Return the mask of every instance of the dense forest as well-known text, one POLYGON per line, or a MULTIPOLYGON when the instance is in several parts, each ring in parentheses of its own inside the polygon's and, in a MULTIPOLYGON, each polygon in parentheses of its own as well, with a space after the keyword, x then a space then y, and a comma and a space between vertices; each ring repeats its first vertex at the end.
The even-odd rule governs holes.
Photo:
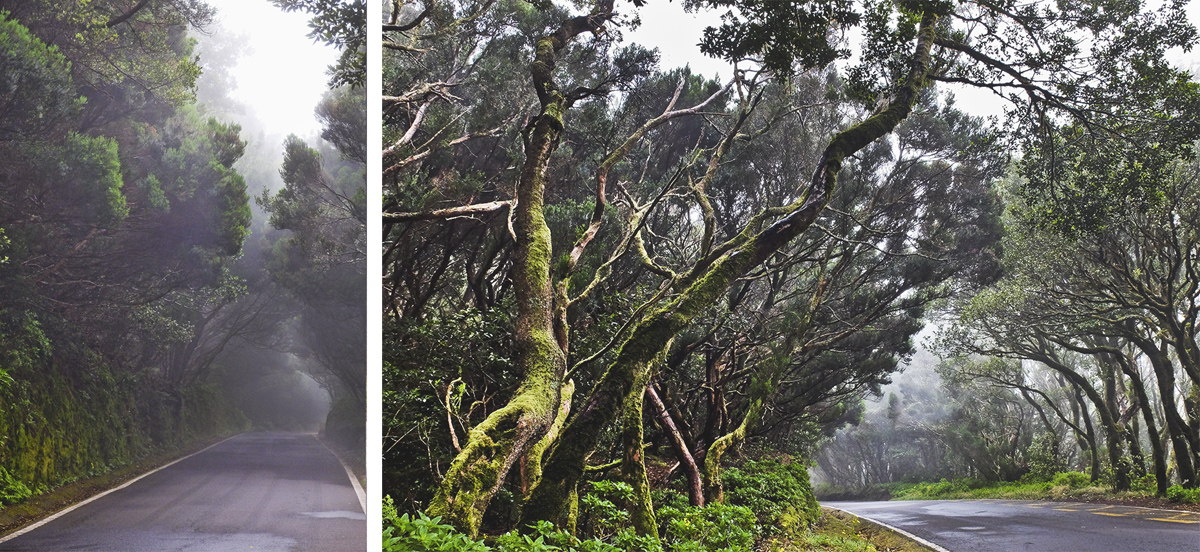
POLYGON ((1200 304, 1200 167, 1194 159, 1172 163, 1153 206, 1130 206, 1113 215, 1101 230, 1070 238, 1029 223, 1024 202, 1011 198, 1004 226, 1004 277, 985 289, 949 302, 928 345, 944 360, 934 363, 939 377, 925 378, 888 396, 887 406, 856 427, 847 429, 817 459, 825 473, 848 488, 900 481, 964 477, 987 481, 1011 481, 1069 470, 1085 471, 1090 479, 1125 491, 1138 486, 1164 496, 1172 484, 1196 488, 1200 413, 1196 323, 1200 304))
POLYGON ((536 550, 551 544, 570 550, 739 550, 805 532, 817 515, 807 470, 816 461, 828 479, 848 488, 912 477, 1012 480, 1081 468, 1114 487, 1195 488, 1200 455, 1200 389, 1196 319, 1200 314, 1200 253, 1194 144, 1200 136, 1200 87, 1165 55, 1197 41, 1180 2, 820 1, 683 0, 687 10, 714 15, 695 52, 733 63, 732 73, 711 81, 684 67, 659 67, 657 52, 622 40, 622 31, 644 23, 669 34, 670 22, 638 20, 640 1, 392 0, 383 3, 383 277, 385 549, 536 550), (877 410, 866 407, 917 352, 915 336, 930 325, 927 384, 902 388, 877 410), (1006 106, 1004 118, 981 119, 959 109, 953 90, 979 89, 1006 106))
POLYGON ((0 1, 0 191, 0 489, 0 507, 57 486, 217 437, 251 429, 325 430, 328 440, 350 449, 362 447, 365 373, 365 177, 364 4, 278 0, 276 7, 311 15, 311 37, 346 51, 329 73, 330 89, 316 111, 324 127, 319 138, 267 136, 252 114, 230 98, 230 72, 247 40, 215 41, 217 9, 199 0, 0 1))

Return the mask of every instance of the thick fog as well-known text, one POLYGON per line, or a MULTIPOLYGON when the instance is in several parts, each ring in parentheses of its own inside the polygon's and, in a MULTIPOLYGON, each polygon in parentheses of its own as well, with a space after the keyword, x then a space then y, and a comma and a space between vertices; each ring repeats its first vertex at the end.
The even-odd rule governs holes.
POLYGON ((299 328, 303 305, 279 286, 268 270, 274 250, 289 232, 273 228, 262 197, 277 193, 286 186, 279 173, 285 157, 284 143, 293 134, 323 153, 325 167, 339 163, 336 150, 319 136, 323 126, 314 110, 329 91, 327 67, 337 59, 337 50, 309 38, 308 13, 285 13, 267 1, 210 0, 217 13, 209 27, 192 31, 203 72, 197 83, 197 100, 206 115, 239 125, 246 151, 234 166, 245 181, 253 215, 250 232, 235 270, 249 292, 242 302, 260 302, 271 306, 257 310, 256 328, 232 339, 220 356, 216 377, 229 396, 254 425, 261 428, 318 431, 324 424, 339 383, 316 359, 299 328))

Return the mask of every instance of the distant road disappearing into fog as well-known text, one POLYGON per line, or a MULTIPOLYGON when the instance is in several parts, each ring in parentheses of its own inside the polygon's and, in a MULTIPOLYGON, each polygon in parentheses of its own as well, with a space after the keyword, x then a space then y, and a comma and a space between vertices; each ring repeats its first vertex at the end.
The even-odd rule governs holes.
POLYGON ((0 544, 0 551, 209 552, 251 551, 256 552, 361 552, 366 550, 366 521, 360 502, 343 466, 313 435, 297 433, 249 433, 232 438, 74 510, 34 530, 0 544))
POLYGON ((1200 552, 1200 514, 1143 508, 1078 503, 1012 500, 925 500, 919 501, 855 502, 827 502, 822 505, 841 509, 906 531, 952 552, 1003 552, 1020 551, 1053 552, 1200 552))

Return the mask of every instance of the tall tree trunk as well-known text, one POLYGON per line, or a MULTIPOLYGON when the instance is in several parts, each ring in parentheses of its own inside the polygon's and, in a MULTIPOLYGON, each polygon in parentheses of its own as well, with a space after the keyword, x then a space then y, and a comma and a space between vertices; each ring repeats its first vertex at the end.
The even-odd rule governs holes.
POLYGON ((546 464, 542 481, 534 491, 522 517, 522 525, 539 520, 562 521, 568 512, 568 498, 582 476, 586 459, 598 443, 601 433, 615 421, 622 398, 636 381, 645 381, 643 375, 663 358, 672 339, 710 306, 738 279, 810 227, 827 204, 836 188, 837 176, 845 159, 889 133, 908 116, 928 76, 931 48, 935 34, 936 15, 926 14, 922 18, 909 72, 888 107, 835 136, 827 146, 805 193, 792 204, 771 213, 782 217, 764 229, 760 229, 766 218, 765 213, 727 243, 714 249, 713 259, 701 259, 693 276, 686 279, 687 287, 672 301, 636 325, 623 343, 615 359, 602 376, 590 398, 564 428, 562 442, 555 448, 546 464))
POLYGON ((1090 478, 1093 483, 1099 481, 1101 474, 1101 464, 1097 441, 1093 423, 1081 390, 1077 388, 1073 388, 1074 396, 1074 401, 1081 413, 1082 421, 1085 425, 1086 432, 1085 436, 1090 463, 1090 478))
MULTIPOLYGON (((1129 465, 1124 461, 1124 449, 1126 429, 1119 420, 1114 420, 1105 425, 1106 431, 1107 448, 1110 461, 1110 465, 1114 478, 1114 489, 1118 491, 1126 491, 1130 489, 1129 465)), ((1118 370, 1112 357, 1106 354, 1100 354, 1098 358, 1104 391, 1104 409, 1110 418, 1119 416, 1119 408, 1117 404, 1117 376, 1118 370)))
POLYGON ((1197 485, 1195 467, 1200 461, 1193 462, 1194 456, 1198 451, 1190 436, 1191 432, 1188 424, 1176 408, 1175 390, 1176 384, 1175 369, 1164 351, 1159 349, 1151 340, 1138 336, 1130 339, 1146 355, 1155 373, 1162 410, 1165 417, 1165 424, 1175 456, 1175 464, 1181 481, 1187 482, 1184 486, 1193 486, 1197 485))
MULTIPOLYGON (((1106 400, 1090 383, 1087 379, 1060 361, 1045 342, 1039 339, 1039 350, 1030 356, 1063 376, 1071 383, 1078 393, 1082 393, 1091 402, 1100 418, 1100 424, 1104 432, 1110 465, 1117 476, 1118 489, 1121 483, 1121 452, 1122 436, 1112 412, 1108 408, 1106 400)), ((1092 466, 1092 482, 1099 478, 1099 459, 1094 456, 1092 466)), ((1124 478, 1124 487, 1128 488, 1127 474, 1124 478)), ((1105 379, 1106 389, 1110 386, 1105 379)), ((1089 418, 1089 430, 1090 432, 1091 423, 1089 418)))
POLYGON ((565 340, 556 331, 554 315, 554 291, 551 279, 552 236, 543 216, 546 170, 564 129, 563 117, 570 106, 569 99, 554 85, 553 74, 557 53, 581 33, 598 30, 611 15, 612 0, 602 0, 595 14, 565 20, 554 32, 538 41, 530 71, 541 106, 540 114, 524 129, 525 153, 513 214, 515 241, 511 279, 517 306, 515 363, 522 376, 522 382, 511 400, 470 431, 467 443, 453 461, 426 513, 439 517, 474 537, 488 504, 504 482, 511 467, 549 432, 559 411, 562 381, 566 367, 565 340))

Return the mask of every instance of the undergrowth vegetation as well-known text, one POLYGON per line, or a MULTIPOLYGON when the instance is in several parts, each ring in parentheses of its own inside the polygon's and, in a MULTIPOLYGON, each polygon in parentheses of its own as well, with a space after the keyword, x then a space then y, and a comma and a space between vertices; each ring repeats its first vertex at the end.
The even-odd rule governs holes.
POLYGON ((423 512, 400 514, 390 497, 385 499, 383 550, 389 552, 460 550, 478 552, 530 552, 553 551, 576 552, 643 551, 688 552, 739 552, 778 547, 809 536, 820 515, 818 504, 809 486, 806 463, 763 460, 746 462, 723 473, 724 502, 714 502, 701 507, 690 505, 685 494, 673 489, 658 489, 653 494, 661 544, 648 537, 636 534, 630 520, 630 505, 634 499, 632 486, 622 481, 602 480, 588 482, 580 498, 576 536, 543 521, 522 531, 514 529, 497 537, 479 541, 457 531, 438 517, 428 517, 423 512))

